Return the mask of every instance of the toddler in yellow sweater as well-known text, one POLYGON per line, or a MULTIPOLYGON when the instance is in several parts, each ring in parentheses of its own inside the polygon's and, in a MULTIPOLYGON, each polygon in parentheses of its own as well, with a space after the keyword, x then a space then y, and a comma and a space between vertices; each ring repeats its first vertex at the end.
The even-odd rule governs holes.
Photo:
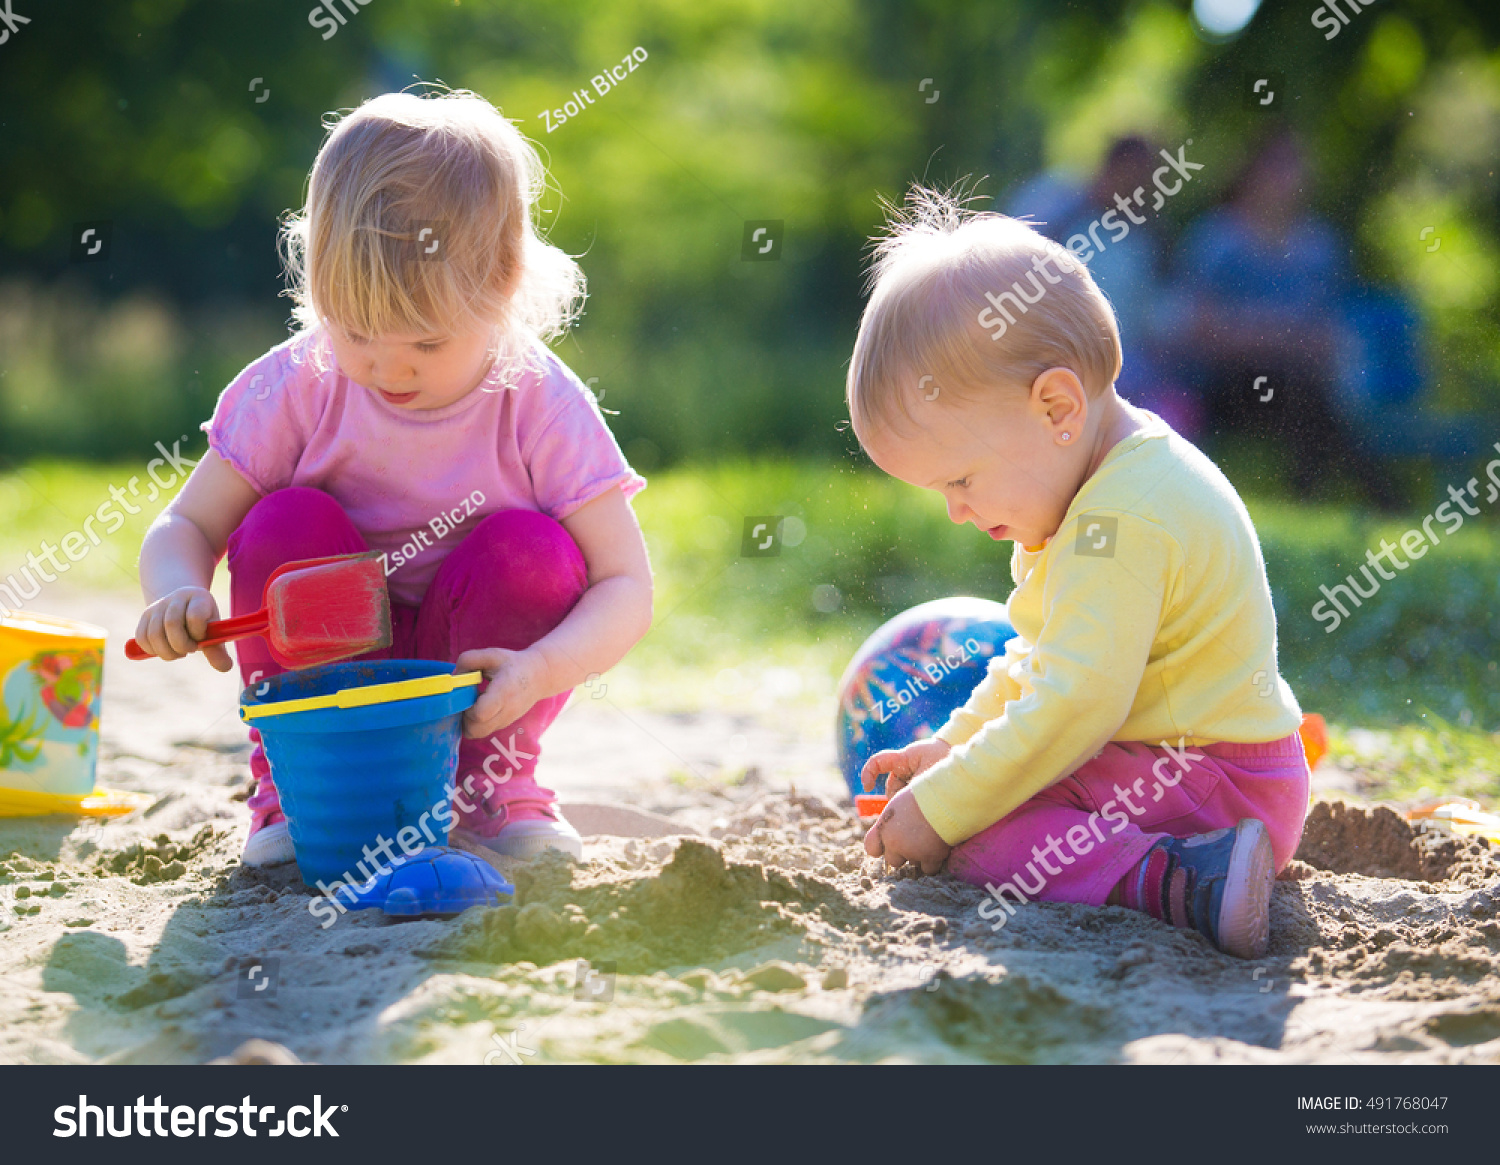
POLYGON ((1012 543, 1010 617, 1018 636, 936 735, 872 757, 863 773, 867 789, 885 771, 891 801, 866 838, 866 850, 897 867, 910 860, 988 889, 980 914, 998 930, 1021 902, 1036 899, 1126 906, 1201 932, 1228 954, 1258 958, 1267 950, 1270 882, 1296 850, 1307 810, 1309 771, 1297 731, 1301 709, 1277 669, 1275 619, 1259 541, 1241 499, 1215 464, 1156 417, 1115 394, 1122 355, 1114 312, 1080 260, 1016 219, 967 212, 947 196, 918 189, 876 249, 871 292, 851 362, 847 395, 854 429, 870 458, 893 477, 944 496, 951 520, 1012 543))

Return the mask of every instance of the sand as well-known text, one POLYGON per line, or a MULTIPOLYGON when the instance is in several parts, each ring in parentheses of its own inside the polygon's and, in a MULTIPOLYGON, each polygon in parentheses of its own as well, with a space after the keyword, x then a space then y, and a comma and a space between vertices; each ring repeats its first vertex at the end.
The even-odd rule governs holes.
MULTIPOLYGON (((1500 1062, 1500 861, 1480 842, 1429 844, 1389 809, 1336 802, 1316 806, 1297 860, 1275 887, 1271 953, 1250 964, 1221 955, 1201 939, 1125 911, 1046 903, 1024 906, 998 933, 976 913, 981 893, 948 877, 886 872, 863 854, 821 722, 832 700, 799 725, 705 712, 671 714, 605 699, 574 701, 547 739, 546 770, 587 840, 582 865, 560 857, 499 865, 518 886, 514 904, 448 919, 396 920, 364 910, 322 929, 294 867, 251 870, 237 863, 246 832, 247 750, 234 712, 235 684, 200 663, 127 665, 117 653, 136 616, 129 596, 49 595, 49 611, 104 623, 113 633, 105 690, 101 784, 150 793, 148 809, 102 827, 56 818, 0 822, 0 1062, 433 1062, 507 1066, 570 1062, 1500 1062), (738 780, 724 779, 727 740, 755 765, 738 780)), ((1315 774, 1322 793, 1346 799, 1337 770, 1315 774)))

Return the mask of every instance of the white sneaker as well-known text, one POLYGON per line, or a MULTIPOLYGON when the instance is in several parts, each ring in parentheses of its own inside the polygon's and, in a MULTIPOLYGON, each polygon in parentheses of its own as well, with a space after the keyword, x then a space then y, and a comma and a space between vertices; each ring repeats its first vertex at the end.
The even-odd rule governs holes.
POLYGON ((295 861, 295 853, 287 822, 282 818, 251 833, 242 854, 242 863, 254 867, 271 866, 295 861))
POLYGON ((535 858, 548 850, 558 850, 581 862, 583 855, 583 844, 580 833, 553 807, 553 819, 524 819, 507 823, 493 838, 472 835, 474 841, 501 855, 524 860, 535 858))

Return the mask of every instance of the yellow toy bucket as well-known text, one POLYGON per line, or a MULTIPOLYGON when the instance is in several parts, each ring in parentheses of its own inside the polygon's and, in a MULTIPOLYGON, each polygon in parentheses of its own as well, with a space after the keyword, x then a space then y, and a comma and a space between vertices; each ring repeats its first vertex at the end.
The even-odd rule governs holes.
POLYGON ((127 812, 138 803, 134 796, 95 792, 105 631, 99 627, 50 616, 0 609, 0 816, 27 816, 53 813, 114 814, 127 812))

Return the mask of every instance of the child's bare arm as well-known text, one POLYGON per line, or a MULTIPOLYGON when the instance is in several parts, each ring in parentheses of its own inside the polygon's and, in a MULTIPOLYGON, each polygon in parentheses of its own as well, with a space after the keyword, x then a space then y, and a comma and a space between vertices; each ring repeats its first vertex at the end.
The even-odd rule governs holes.
MULTIPOLYGON (((209 588, 217 561, 224 553, 230 535, 260 497, 257 491, 211 449, 194 469, 183 488, 151 526, 143 543, 140 562, 141 585, 148 605, 139 622, 135 638, 146 650, 163 659, 179 659, 195 650, 196 641, 204 637, 207 624, 220 616, 209 588)), ((228 671, 233 664, 225 647, 205 648, 204 655, 217 670, 228 671)))
POLYGON ((485 692, 466 716, 465 733, 472 737, 484 736, 514 721, 538 700, 566 691, 615 665, 649 629, 652 615, 652 578, 646 546, 633 511, 621 490, 613 489, 579 509, 561 523, 578 545, 588 567, 588 588, 561 625, 522 652, 494 648, 464 652, 457 661, 458 669, 482 668, 491 680, 485 692))

